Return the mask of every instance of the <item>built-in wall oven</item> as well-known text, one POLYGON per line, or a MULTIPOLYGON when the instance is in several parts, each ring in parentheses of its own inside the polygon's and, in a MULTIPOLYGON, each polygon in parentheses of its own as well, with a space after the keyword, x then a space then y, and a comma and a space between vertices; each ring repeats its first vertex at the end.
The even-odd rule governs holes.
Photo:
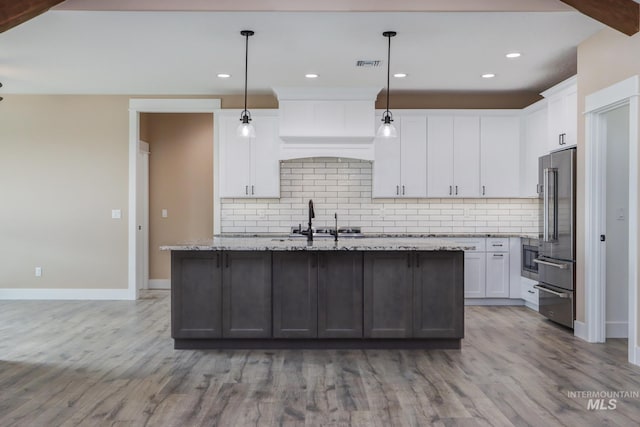
POLYGON ((534 261, 538 258, 539 250, 539 243, 538 239, 522 238, 521 241, 521 276, 538 281, 538 264, 534 261))

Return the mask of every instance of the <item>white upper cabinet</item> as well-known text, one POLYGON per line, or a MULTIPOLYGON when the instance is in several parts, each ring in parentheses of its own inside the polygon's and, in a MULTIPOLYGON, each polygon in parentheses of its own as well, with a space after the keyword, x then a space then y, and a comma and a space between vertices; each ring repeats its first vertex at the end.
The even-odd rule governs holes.
POLYGON ((444 116, 434 115, 428 117, 428 197, 479 197, 480 121, 479 116, 444 116))
POLYGON ((454 195, 458 197, 478 197, 480 194, 479 184, 480 160, 480 116, 455 116, 454 121, 454 195))
POLYGON ((426 165, 427 151, 427 121, 426 116, 395 116, 395 124, 398 134, 397 138, 390 139, 386 138, 375 138, 375 160, 373 166, 373 197, 384 198, 413 197, 411 198, 426 197, 427 183, 427 169, 426 165))
POLYGON ((480 188, 481 196, 490 197, 518 197, 520 190, 520 116, 488 116, 481 118, 481 135, 480 139, 481 155, 481 164, 480 169, 481 173, 480 188))
POLYGON ((548 150, 552 151, 566 148, 577 145, 577 81, 575 76, 564 81, 542 93, 542 94, 548 101, 548 150))
POLYGON ((454 124, 453 116, 428 116, 427 158, 428 162, 427 171, 427 175, 428 197, 449 197, 453 195, 453 165, 454 161, 453 138, 454 132, 453 128, 454 124))
POLYGON ((245 197, 264 198, 279 197, 280 178, 279 155, 280 144, 277 135, 277 116, 266 116, 254 115, 252 122, 256 130, 256 138, 239 138, 236 133, 239 122, 240 111, 236 114, 226 113, 220 113, 217 119, 219 143, 220 191, 220 197, 235 198, 245 197))
POLYGON ((400 144, 401 156, 401 195, 405 197, 426 197, 427 193, 427 116, 403 116, 400 119, 401 146, 400 144))
POLYGON ((523 123, 523 140, 521 154, 521 186, 520 197, 538 197, 538 160, 540 156, 545 155, 548 151, 548 136, 547 125, 548 117, 546 100, 542 100, 524 110, 523 123))

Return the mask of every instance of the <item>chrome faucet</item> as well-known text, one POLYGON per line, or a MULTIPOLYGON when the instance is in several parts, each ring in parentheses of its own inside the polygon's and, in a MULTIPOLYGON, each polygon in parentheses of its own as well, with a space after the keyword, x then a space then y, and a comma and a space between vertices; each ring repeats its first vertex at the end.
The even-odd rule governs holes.
POLYGON ((308 222, 307 239, 308 243, 313 241, 312 219, 315 218, 314 207, 313 201, 309 199, 308 207, 309 205, 308 214, 309 217, 308 222))

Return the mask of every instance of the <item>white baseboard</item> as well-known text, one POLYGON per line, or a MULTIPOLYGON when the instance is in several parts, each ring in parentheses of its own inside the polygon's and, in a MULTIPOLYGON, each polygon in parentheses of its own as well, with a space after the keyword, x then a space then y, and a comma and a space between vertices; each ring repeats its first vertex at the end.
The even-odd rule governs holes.
POLYGON ((606 333, 605 338, 628 338, 628 322, 624 321, 606 321, 606 333))
POLYGON ((636 345, 635 350, 635 360, 634 360, 630 362, 637 366, 640 366, 640 347, 636 345))
POLYGON ((535 303, 530 302, 526 300, 524 300, 524 305, 528 308, 534 311, 538 312, 539 310, 539 305, 535 303))
POLYGON ((523 306, 525 302, 521 299, 497 298, 465 298, 464 302, 466 306, 523 306))
POLYGON ((586 323, 584 322, 575 320, 574 323, 574 336, 575 336, 585 341, 589 341, 587 339, 587 334, 586 323))
POLYGON ((171 280, 169 279, 149 279, 148 283, 149 289, 161 289, 170 290, 171 288, 171 280))
POLYGON ((33 288, 27 289, 0 289, 0 300, 131 300, 135 299, 135 295, 132 296, 128 289, 37 289, 33 288))

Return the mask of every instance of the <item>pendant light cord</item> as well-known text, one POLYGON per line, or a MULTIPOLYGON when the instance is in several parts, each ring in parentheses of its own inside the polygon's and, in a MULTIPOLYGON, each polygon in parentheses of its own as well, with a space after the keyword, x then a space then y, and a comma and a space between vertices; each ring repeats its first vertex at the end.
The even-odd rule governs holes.
POLYGON ((248 69, 248 45, 249 33, 246 33, 245 36, 246 40, 245 49, 245 76, 244 97, 244 112, 248 111, 247 110, 247 91, 248 69))
POLYGON ((389 111, 389 97, 390 77, 390 59, 391 39, 391 34, 390 34, 386 37, 388 37, 388 59, 387 64, 388 68, 387 73, 387 87, 386 112, 388 115, 389 111))

